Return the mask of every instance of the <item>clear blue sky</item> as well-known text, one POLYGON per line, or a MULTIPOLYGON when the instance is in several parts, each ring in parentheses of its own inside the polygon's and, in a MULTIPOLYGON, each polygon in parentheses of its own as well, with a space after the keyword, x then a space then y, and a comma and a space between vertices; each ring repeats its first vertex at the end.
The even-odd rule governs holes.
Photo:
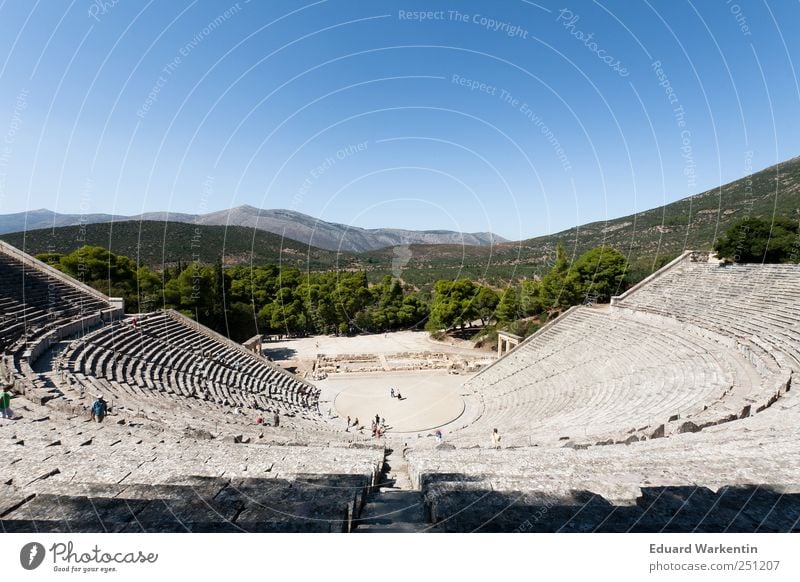
POLYGON ((800 153, 800 33, 800 3, 784 1, 610 1, 561 3, 516 1, 461 1, 177 2, 0 0, 0 214, 43 208, 72 213, 208 212, 245 204, 266 208, 289 208, 327 220, 360 226, 491 231, 518 240, 642 210, 717 186, 800 153), (434 11, 421 21, 415 11, 434 11))

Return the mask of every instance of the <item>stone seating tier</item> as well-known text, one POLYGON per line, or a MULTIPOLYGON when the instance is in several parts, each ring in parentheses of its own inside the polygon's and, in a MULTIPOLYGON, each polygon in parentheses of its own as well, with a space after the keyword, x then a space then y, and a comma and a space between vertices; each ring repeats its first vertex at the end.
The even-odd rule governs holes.
POLYGON ((383 447, 306 445, 237 444, 231 441, 198 437, 157 424, 139 423, 115 424, 113 415, 100 425, 82 417, 63 416, 49 408, 19 403, 26 416, 14 423, 0 425, 0 470, 4 477, 0 490, 0 532, 94 532, 271 531, 338 532, 349 531, 364 502, 364 497, 376 486, 384 456, 383 447))
POLYGON ((800 305, 797 301, 797 291, 800 280, 800 265, 758 265, 744 264, 722 265, 693 262, 685 258, 645 285, 615 300, 615 307, 665 316, 684 323, 704 328, 734 339, 758 343, 780 360, 780 364, 795 371, 800 371, 800 334, 797 323, 800 319, 800 305))
POLYGON ((435 523, 434 531, 800 531, 800 458, 795 451, 800 432, 800 396, 792 391, 766 411, 736 422, 718 425, 699 432, 617 446, 591 447, 587 449, 527 447, 492 449, 487 442, 479 448, 419 447, 406 451, 411 479, 422 491, 435 523))
POLYGON ((466 385, 468 399, 477 399, 482 405, 473 407, 479 414, 451 436, 457 441, 466 443, 497 428, 518 445, 557 443, 565 436, 590 442, 619 436, 633 430, 657 427, 676 415, 684 420, 724 417, 769 396, 775 374, 762 375, 754 365, 726 345, 687 331, 673 320, 655 321, 639 318, 627 312, 584 307, 574 309, 567 315, 470 380, 466 385))
POLYGON ((252 424, 258 412, 250 407, 254 404, 263 411, 277 412, 286 417, 281 425, 315 427, 323 431, 331 429, 318 413, 319 389, 296 379, 261 358, 232 348, 162 312, 137 318, 135 328, 130 319, 105 326, 73 342, 64 358, 75 381, 74 391, 79 391, 84 403, 94 394, 102 393, 113 400, 119 409, 146 415, 152 418, 163 417, 168 422, 171 415, 179 410, 179 423, 190 420, 202 426, 207 424, 218 425, 221 417, 227 423, 252 424), (232 414, 235 408, 241 409, 244 414, 232 414))

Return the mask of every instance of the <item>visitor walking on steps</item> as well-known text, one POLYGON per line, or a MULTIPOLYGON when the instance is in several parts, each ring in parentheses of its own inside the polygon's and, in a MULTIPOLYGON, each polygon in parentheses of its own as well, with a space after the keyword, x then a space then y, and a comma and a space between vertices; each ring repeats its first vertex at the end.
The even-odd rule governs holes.
POLYGON ((349 429, 351 425, 351 418, 348 414, 347 419, 347 425, 346 432, 349 432, 349 429))
POLYGON ((436 441, 437 444, 440 444, 442 441, 442 434, 441 430, 437 429, 434 434, 436 441))
POLYGON ((500 442, 501 438, 500 436, 497 428, 494 428, 491 436, 492 442, 492 447, 496 449, 500 448, 500 442))
POLYGON ((96 399, 91 408, 91 419, 99 423, 103 421, 107 413, 107 404, 104 399, 102 395, 98 395, 96 399))
POLYGON ((4 418, 13 419, 13 414, 10 405, 11 393, 10 386, 3 386, 0 390, 0 418, 4 418))

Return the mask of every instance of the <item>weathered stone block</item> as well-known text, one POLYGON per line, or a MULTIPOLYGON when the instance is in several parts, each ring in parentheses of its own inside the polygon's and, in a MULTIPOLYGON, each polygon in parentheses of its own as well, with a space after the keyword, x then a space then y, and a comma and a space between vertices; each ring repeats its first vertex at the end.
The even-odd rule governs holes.
POLYGON ((690 421, 686 421, 679 426, 678 432, 679 434, 691 432, 692 433, 697 432, 702 429, 696 424, 690 421))

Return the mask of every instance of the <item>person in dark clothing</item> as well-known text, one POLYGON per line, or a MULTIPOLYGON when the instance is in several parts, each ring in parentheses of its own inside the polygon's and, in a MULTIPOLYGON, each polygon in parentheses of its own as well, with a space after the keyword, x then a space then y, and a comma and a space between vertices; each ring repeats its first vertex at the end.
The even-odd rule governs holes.
POLYGON ((102 422, 105 417, 107 413, 107 404, 104 399, 102 395, 98 395, 97 399, 96 399, 91 408, 91 419, 99 423, 102 422))

